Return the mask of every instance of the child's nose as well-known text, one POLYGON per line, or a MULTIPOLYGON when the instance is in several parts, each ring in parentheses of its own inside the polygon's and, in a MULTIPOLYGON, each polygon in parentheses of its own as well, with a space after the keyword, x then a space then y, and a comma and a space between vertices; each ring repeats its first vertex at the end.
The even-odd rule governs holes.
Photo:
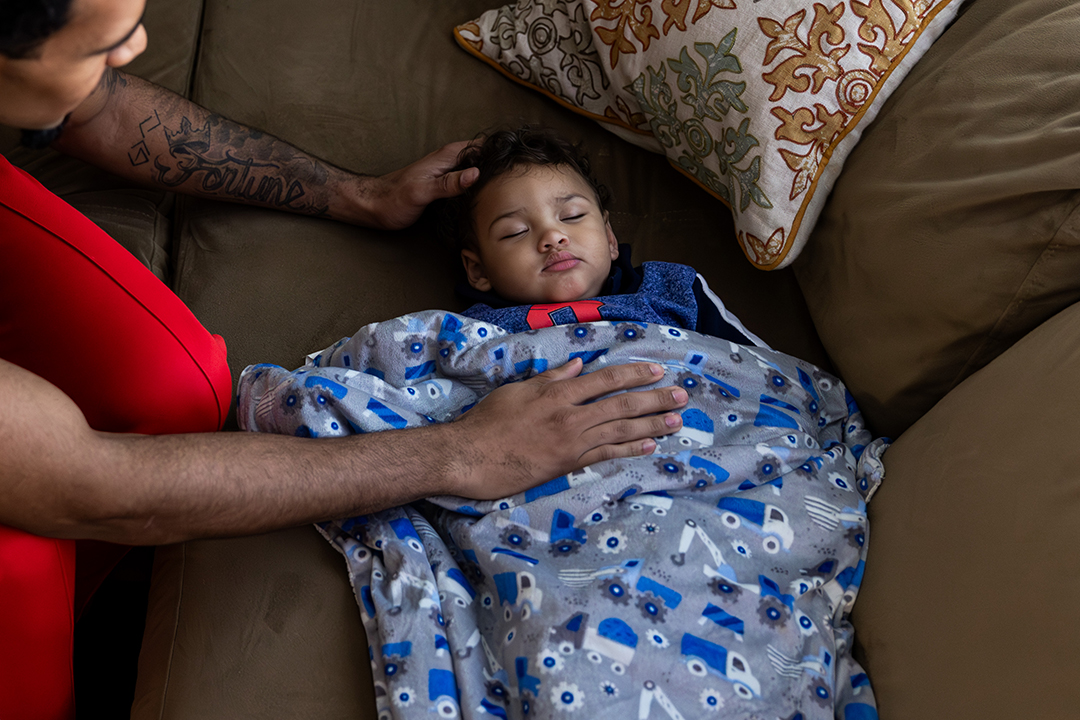
POLYGON ((553 228, 542 233, 540 240, 540 249, 541 251, 567 244, 569 238, 560 230, 553 228))

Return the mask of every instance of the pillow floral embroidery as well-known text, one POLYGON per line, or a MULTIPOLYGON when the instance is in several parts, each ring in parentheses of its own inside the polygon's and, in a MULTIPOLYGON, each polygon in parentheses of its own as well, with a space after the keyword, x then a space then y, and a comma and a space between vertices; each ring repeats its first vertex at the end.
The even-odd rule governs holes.
POLYGON ((461 46, 509 76, 598 121, 629 141, 662 154, 677 168, 733 210, 739 242, 750 261, 763 270, 788 266, 803 247, 845 158, 883 102, 957 12, 961 0, 828 0, 824 3, 790 0, 756 3, 749 0, 519 0, 457 27, 454 34, 461 46))

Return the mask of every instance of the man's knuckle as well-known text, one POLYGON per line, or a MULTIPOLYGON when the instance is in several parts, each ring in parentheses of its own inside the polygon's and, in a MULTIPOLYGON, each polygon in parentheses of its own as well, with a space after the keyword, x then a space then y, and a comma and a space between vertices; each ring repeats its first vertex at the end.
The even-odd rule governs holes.
POLYGON ((596 428, 596 433, 594 439, 596 445, 603 446, 617 441, 619 434, 619 429, 617 424, 610 424, 596 428))
POLYGON ((555 428, 560 429, 574 427, 577 414, 575 408, 563 407, 552 412, 551 421, 555 428))
POLYGON ((620 442, 632 436, 638 428, 637 424, 633 420, 625 419, 619 421, 612 426, 609 442, 620 442))
POLYGON ((617 446, 611 445, 606 445, 596 449, 596 461, 605 461, 618 457, 617 446))
POLYGON ((621 373, 624 372, 624 366, 609 366, 596 371, 594 374, 603 384, 608 385, 616 384, 619 381, 621 373))
MULTIPOLYGON (((549 381, 539 387, 538 395, 550 401, 561 404, 566 404, 571 389, 564 383, 549 381)), ((572 408, 565 408, 566 411, 572 411, 572 408)))
POLYGON ((616 397, 616 406, 621 413, 627 415, 635 415, 639 410, 638 399, 635 395, 628 393, 624 393, 616 397))

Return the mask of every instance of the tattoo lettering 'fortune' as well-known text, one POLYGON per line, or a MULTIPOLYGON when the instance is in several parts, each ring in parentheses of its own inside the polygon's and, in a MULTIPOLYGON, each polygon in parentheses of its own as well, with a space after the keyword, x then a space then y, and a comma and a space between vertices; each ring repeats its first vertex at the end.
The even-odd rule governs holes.
MULTIPOLYGON (((212 132, 224 119, 212 114, 201 127, 195 127, 188 117, 183 117, 177 130, 163 125, 156 111, 139 125, 143 139, 132 147, 128 157, 134 167, 151 161, 145 139, 150 131, 162 127, 168 146, 168 156, 160 155, 153 159, 155 180, 166 187, 179 188, 194 179, 198 189, 204 194, 316 215, 325 215, 329 207, 305 199, 307 192, 301 179, 287 177, 280 163, 267 160, 261 161, 251 157, 238 157, 236 146, 225 147, 216 158, 210 156, 214 147, 212 132)), ((253 131, 245 131, 246 139, 271 143, 273 139, 253 131)), ((268 156, 271 149, 263 148, 262 154, 268 156)), ((235 146, 243 143, 228 143, 235 146)))

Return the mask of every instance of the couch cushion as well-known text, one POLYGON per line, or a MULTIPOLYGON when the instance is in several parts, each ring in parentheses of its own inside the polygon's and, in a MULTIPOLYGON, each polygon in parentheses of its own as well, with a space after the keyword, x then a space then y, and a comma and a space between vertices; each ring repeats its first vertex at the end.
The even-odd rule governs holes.
POLYGON ((1063 719, 1076 717, 1080 688, 1075 681, 1080 663, 1080 625, 1075 620, 1080 577, 1075 548, 1080 547, 1080 421, 1073 400, 1080 391, 1080 305, 1074 305, 1051 319, 958 387, 913 426, 885 454, 886 479, 870 506, 871 533, 866 575, 852 616, 883 719, 895 720, 1012 720, 1016 718, 1063 719))
POLYGON ((158 547, 132 717, 160 720, 223 718, 318 718, 322 720, 376 718, 366 639, 343 559, 311 526, 247 538, 158 547))
POLYGON ((899 87, 849 158, 809 244, 795 268, 826 349, 876 431, 895 437, 962 380, 1049 317, 1080 298, 1080 74, 1075 73, 1080 60, 1080 5, 1068 0, 974 0, 899 87))
MULTIPOLYGON (((824 361, 791 273, 764 275, 747 266, 733 240, 730 218, 719 202, 671 169, 663 159, 633 146, 484 67, 454 45, 452 27, 484 10, 488 1, 363 3, 317 0, 299 4, 283 0, 209 0, 193 97, 210 109, 277 135, 341 166, 380 174, 396 169, 450 141, 473 137, 481 130, 502 123, 541 122, 585 142, 598 174, 614 190, 613 224, 622 241, 633 244, 635 259, 664 259, 694 264, 750 329, 780 349, 820 362, 824 361)), ((428 307, 461 307, 451 292, 457 260, 436 245, 430 226, 392 235, 199 200, 185 204, 178 240, 176 290, 209 329, 227 339, 234 373, 253 361, 298 366, 306 353, 324 347, 369 322, 428 307)))
POLYGON ((558 3, 509 3, 455 29, 461 46, 512 78, 593 119, 629 141, 665 155, 673 165, 731 208, 739 241, 749 260, 763 270, 784 267, 794 260, 805 243, 848 153, 891 92, 955 15, 962 0, 931 0, 917 4, 893 3, 893 14, 880 3, 823 5, 805 0, 775 0, 764 7, 749 3, 699 2, 691 15, 689 2, 664 2, 657 7, 640 2, 569 0, 558 3))

